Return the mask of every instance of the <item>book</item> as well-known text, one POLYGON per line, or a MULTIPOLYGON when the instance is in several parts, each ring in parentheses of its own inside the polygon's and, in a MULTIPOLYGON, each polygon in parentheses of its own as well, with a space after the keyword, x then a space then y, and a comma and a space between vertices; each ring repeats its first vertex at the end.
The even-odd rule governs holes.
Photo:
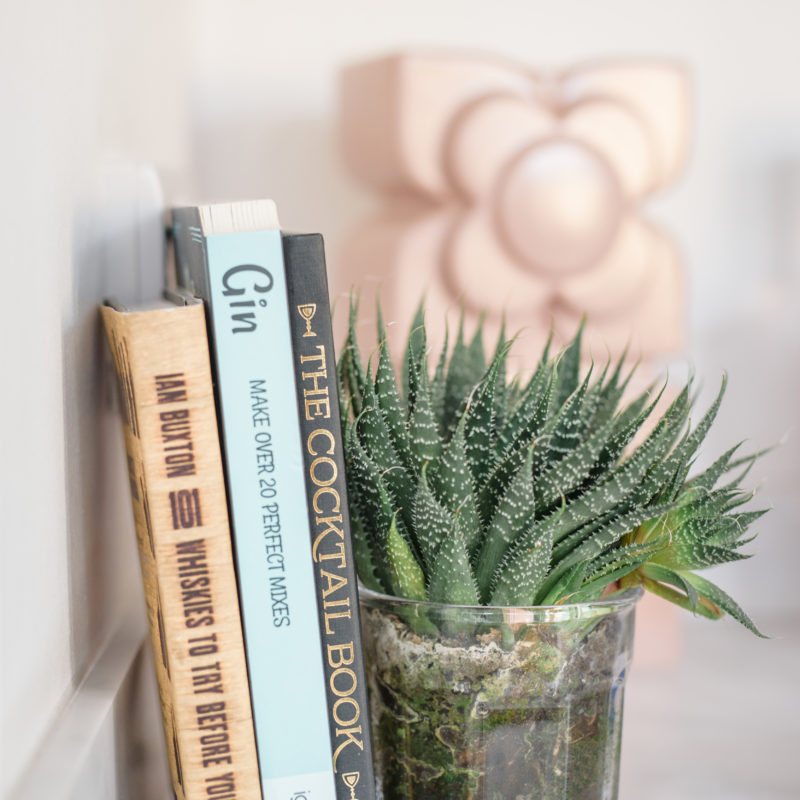
POLYGON ((323 646, 333 764, 338 800, 374 798, 374 778, 368 706, 362 649, 357 585, 349 516, 335 358, 323 240, 320 234, 283 234, 283 244, 295 371, 295 378, 303 453, 319 619, 323 646))
POLYGON ((173 233, 178 281, 184 288, 206 301, 221 431, 262 789, 265 799, 309 797, 315 800, 334 800, 336 794, 326 696, 323 649, 316 600, 312 548, 294 370, 289 308, 282 242, 275 204, 270 201, 248 202, 173 210, 173 233))
POLYGON ((165 301, 142 310, 129 310, 114 304, 102 306, 101 313, 119 384, 131 494, 168 757, 174 791, 178 800, 241 800, 261 797, 256 748, 232 551, 203 305, 191 298, 179 305, 165 301))

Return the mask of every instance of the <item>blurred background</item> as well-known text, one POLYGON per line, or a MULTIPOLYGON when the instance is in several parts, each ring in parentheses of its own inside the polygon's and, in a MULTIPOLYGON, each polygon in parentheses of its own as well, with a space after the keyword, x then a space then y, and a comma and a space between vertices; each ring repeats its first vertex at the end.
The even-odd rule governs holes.
MULTIPOLYGON (((355 261, 354 236, 410 186, 373 184, 344 156, 348 125, 341 81, 344 68, 393 53, 442 53, 480 62, 487 58, 548 88, 530 102, 536 107, 566 71, 609 62, 668 62, 684 75, 688 105, 672 139, 685 137, 675 170, 652 190, 625 200, 627 211, 647 219, 670 241, 677 278, 663 298, 680 298, 670 319, 651 325, 670 345, 656 358, 678 372, 689 362, 703 379, 707 402, 723 370, 730 372, 729 392, 706 449, 716 454, 746 436, 752 449, 784 443, 755 466, 749 481, 772 512, 760 522, 755 559, 712 575, 774 639, 759 641, 728 620, 715 624, 685 616, 670 622, 662 655, 642 661, 627 695, 621 799, 800 798, 797 668, 800 664, 800 528, 798 417, 800 363, 800 4, 791 0, 634 2, 409 0, 398 6, 360 0, 275 2, 248 0, 121 3, 117 0, 0 4, 0 190, 2 376, 2 636, 2 793, 9 798, 32 797, 37 773, 51 775, 47 797, 165 798, 162 746, 146 658, 123 643, 140 640, 143 604, 116 418, 108 419, 94 305, 116 282, 102 256, 102 211, 96 198, 109 164, 149 164, 157 169, 167 206, 272 196, 286 229, 321 231, 325 236, 333 290, 341 295, 361 272, 368 283, 389 268, 376 249, 374 269, 355 261)), ((442 265, 424 258, 411 284, 442 265)), ((437 207, 449 202, 442 193, 425 201, 437 207)))

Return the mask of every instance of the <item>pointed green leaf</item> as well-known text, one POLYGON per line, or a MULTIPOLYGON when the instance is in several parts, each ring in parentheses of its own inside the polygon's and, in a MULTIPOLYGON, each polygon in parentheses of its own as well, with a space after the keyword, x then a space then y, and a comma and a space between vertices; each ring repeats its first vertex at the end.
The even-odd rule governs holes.
POLYGON ((494 417, 496 430, 500 430, 504 424, 506 409, 507 367, 507 358, 510 347, 506 339, 505 324, 505 317, 503 316, 497 342, 494 353, 492 358, 492 362, 499 362, 497 373, 497 378, 495 384, 495 412, 494 417))
POLYGON ((625 450, 657 406, 666 388, 666 382, 655 397, 651 399, 654 387, 649 387, 616 416, 612 418, 614 423, 614 430, 608 443, 601 452, 591 476, 595 481, 600 480, 602 476, 617 465, 625 450))
POLYGON ((475 380, 481 377, 486 370, 487 366, 483 342, 484 326, 484 316, 481 315, 475 332, 469 344, 467 353, 469 365, 469 370, 475 380))
POLYGON ((580 387, 576 389, 559 410, 556 415, 537 439, 537 446, 533 466, 533 477, 540 475, 545 468, 557 462, 580 444, 581 417, 584 399, 588 388, 591 372, 590 370, 580 387))
MULTIPOLYGON (((623 511, 627 507, 622 504, 618 504, 611 510, 595 518, 590 519, 554 544, 552 551, 552 562, 557 565, 579 545, 593 536, 615 520, 623 511)), ((565 513, 570 506, 563 500, 563 506, 557 511, 555 516, 565 513)), ((542 526, 551 530, 553 526, 542 526)))
POLYGON ((548 384, 546 390, 541 394, 535 412, 530 416, 509 447, 497 459, 497 465, 479 489, 478 504, 483 519, 490 519, 496 505, 497 499, 514 475, 527 455, 527 449, 546 424, 546 415, 553 386, 551 375, 547 375, 548 384))
POLYGON ((621 380, 623 366, 627 356, 627 346, 619 359, 614 371, 605 384, 601 388, 599 402, 594 412, 593 424, 602 424, 615 415, 618 406, 636 370, 638 365, 634 364, 625 379, 621 380))
POLYGON ((751 525, 766 514, 769 509, 760 509, 755 511, 738 513, 725 518, 735 521, 735 525, 731 530, 731 538, 718 541, 714 541, 711 543, 726 544, 732 544, 740 539, 751 525), (735 534, 736 538, 732 538, 735 534))
POLYGON ((441 503, 452 513, 457 513, 463 516, 462 524, 466 532, 464 537, 470 550, 481 533, 480 520, 473 496, 473 482, 465 447, 465 418, 462 414, 452 438, 445 448, 441 457, 431 471, 430 480, 434 493, 441 503))
POLYGON ((579 487, 590 473, 601 451, 606 444, 613 428, 614 420, 607 420, 604 425, 599 427, 573 451, 552 466, 535 480, 535 486, 537 497, 537 504, 540 511, 552 509, 562 496, 566 496, 579 487))
POLYGON ((363 405, 362 410, 355 423, 356 431, 363 447, 381 471, 397 466, 401 463, 393 444, 393 439, 384 414, 381 408, 373 386, 369 366, 368 368, 362 398, 363 405))
POLYGON ((544 428, 550 403, 550 396, 553 391, 553 374, 546 366, 540 366, 524 390, 518 403, 499 433, 496 449, 498 455, 502 457, 521 441, 527 444, 544 428))
POLYGON ((736 541, 740 536, 740 531, 734 519, 730 517, 711 515, 696 515, 684 520, 670 531, 671 535, 671 544, 680 546, 705 543, 718 538, 724 541, 736 541))
POLYGON ((419 483, 413 507, 413 519, 416 538, 422 553, 425 568, 429 575, 436 558, 439 547, 453 527, 453 517, 436 499, 429 485, 427 478, 427 465, 424 465, 420 474, 419 483))
POLYGON ((652 554, 656 552, 661 545, 661 542, 649 542, 643 544, 639 542, 625 545, 621 544, 610 549, 601 555, 589 562, 586 578, 587 581, 594 581, 598 579, 607 579, 609 575, 614 574, 615 578, 620 577, 626 573, 632 571, 645 563, 652 554), (620 573, 621 568, 624 572, 620 573))
POLYGON ((724 614, 719 607, 705 598, 698 595, 697 605, 693 607, 688 596, 667 583, 653 580, 644 575, 642 569, 633 574, 641 586, 651 593, 670 602, 679 607, 712 620, 717 620, 724 614))
POLYGON ((676 400, 644 443, 601 482, 570 502, 565 511, 556 518, 546 517, 537 525, 552 528, 554 544, 591 520, 602 516, 620 504, 635 491, 642 479, 657 460, 664 457, 671 446, 678 431, 683 424, 688 410, 685 403, 687 395, 685 391, 676 400))
POLYGON ((445 427, 444 417, 444 413, 447 367, 447 360, 449 337, 449 330, 446 324, 443 345, 430 388, 431 398, 434 414, 440 425, 439 433, 444 441, 449 433, 449 429, 445 427))
POLYGON ((671 585, 681 590, 686 593, 691 608, 696 609, 698 605, 698 595, 696 590, 692 584, 678 571, 661 565, 656 563, 650 562, 642 567, 642 573, 648 578, 654 581, 671 585))
POLYGON ((444 449, 441 457, 431 472, 431 482, 439 499, 449 510, 454 511, 473 491, 473 483, 466 451, 465 432, 466 415, 462 414, 452 437, 444 449))
POLYGON ((685 543, 679 544, 673 542, 671 546, 662 551, 654 562, 674 569, 685 570, 700 569, 749 558, 749 556, 723 546, 711 545, 701 542, 685 543))
POLYGON ((346 442, 346 430, 350 423, 351 417, 353 413, 353 401, 346 390, 344 382, 345 380, 344 370, 345 360, 340 358, 337 364, 336 374, 338 395, 339 399, 339 413, 343 436, 346 442))
POLYGON ((578 387, 582 338, 586 320, 584 316, 581 322, 577 332, 567 347, 560 355, 556 364, 556 387, 555 400, 557 408, 561 407, 578 387))
POLYGON ((428 590, 429 601, 460 605, 477 605, 479 601, 478 594, 471 568, 466 544, 462 532, 457 525, 453 524, 448 534, 439 548, 430 571, 430 580, 428 590))
POLYGON ((699 474, 689 481, 687 485, 696 488, 711 491, 719 479, 726 471, 734 455, 743 443, 741 442, 728 450, 703 472, 699 474))
POLYGON ((666 504, 657 508, 639 509, 623 514, 609 522, 598 531, 572 549, 569 553, 554 563, 546 587, 553 585, 564 573, 575 565, 582 563, 587 564, 618 542, 625 534, 630 532, 647 519, 666 513, 674 508, 674 504, 666 504))
MULTIPOLYGON (((599 376, 587 387, 580 411, 580 419, 577 428, 578 439, 582 441, 592 430, 603 424, 604 420, 597 420, 597 413, 603 401, 603 387, 609 367, 608 361, 599 376)), ((589 374, 593 374, 595 361, 591 360, 589 374)))
POLYGON ((467 358, 467 349, 463 340, 463 332, 464 312, 462 306, 456 338, 447 368, 443 398, 442 423, 443 435, 450 430, 472 386, 467 370, 466 362, 467 358))
POLYGON ((508 353, 507 348, 498 353, 477 387, 467 407, 465 433, 466 451, 473 477, 478 486, 492 468, 491 458, 495 433, 495 397, 499 370, 508 353))
POLYGON ((750 455, 739 458, 732 462, 726 467, 725 472, 727 473, 744 466, 743 471, 732 481, 726 484, 725 488, 738 486, 750 471, 757 460, 774 449, 774 445, 758 451, 750 455))
POLYGON ((630 498, 630 502, 635 505, 644 505, 657 495, 663 500, 674 500, 681 490, 685 476, 689 468, 689 460, 705 437, 717 413, 725 388, 726 382, 724 378, 716 399, 694 430, 687 432, 681 441, 668 457, 656 463, 630 498))
POLYGON ((394 595, 414 600, 426 600, 426 594, 425 581, 423 572, 406 540, 399 533, 395 514, 392 520, 388 534, 387 551, 391 582, 394 595))
POLYGON ((760 632, 751 619, 735 601, 721 589, 711 582, 694 573, 686 573, 685 577, 695 588, 701 597, 706 598, 726 612, 756 635, 762 638, 769 638, 760 632))
MULTIPOLYGON (((504 416, 503 429, 505 426, 505 419, 507 419, 512 411, 516 408, 522 395, 522 389, 519 375, 514 375, 507 384, 506 389, 506 412, 504 416)), ((498 439, 502 431, 502 427, 498 439)))
POLYGON ((416 399, 416 388, 421 374, 426 371, 423 364, 427 345, 424 318, 424 306, 422 300, 417 308, 408 337, 403 363, 403 387, 409 410, 413 409, 416 399))
POLYGON ((380 472, 395 504, 394 508, 399 508, 405 525, 411 525, 411 512, 415 491, 415 485, 403 461, 395 451, 392 436, 384 414, 378 404, 378 399, 373 389, 368 368, 365 384, 364 407, 355 424, 356 430, 364 451, 369 454, 371 459, 380 472))
POLYGON ((382 411, 387 424, 393 445, 403 464, 408 467, 411 463, 406 417, 400 397, 382 318, 379 305, 378 307, 379 354, 374 386, 377 402, 382 411))
POLYGON ((534 489, 531 470, 533 449, 531 446, 525 460, 499 502, 493 518, 487 528, 482 547, 476 563, 476 574, 480 595, 485 597, 490 587, 496 569, 509 545, 524 533, 532 524, 535 514, 534 489))
POLYGON ((464 342, 463 333, 464 313, 462 308, 456 340, 447 370, 445 384, 442 421, 442 429, 451 434, 458 417, 465 407, 466 400, 485 372, 485 358, 483 354, 481 329, 477 332, 468 346, 464 342))
MULTIPOLYGON (((715 399, 712 404, 699 422, 689 435, 683 447, 683 451, 676 460, 681 461, 688 464, 688 459, 695 454, 705 438, 718 413, 727 385, 727 375, 723 375, 719 391, 715 399)), ((673 486, 671 489, 672 497, 676 497, 680 490, 681 486, 673 486)))
POLYGON ((464 539, 471 557, 482 540, 483 535, 483 531, 480 517, 474 497, 471 495, 466 497, 458 507, 453 512, 463 533, 464 539))
MULTIPOLYGON (((644 564, 656 546, 654 542, 646 545, 638 544, 614 548, 604 556, 589 564, 582 585, 569 597, 569 602, 574 603, 596 600, 611 583, 625 578, 644 564)), ((562 598, 557 598, 554 602, 558 602, 562 598)))
POLYGON ((390 591, 390 587, 382 585, 381 581, 378 577, 375 565, 375 557, 372 551, 372 545, 368 536, 363 522, 355 506, 351 504, 350 513, 353 550, 358 577, 362 584, 373 591, 383 592, 390 591))
POLYGON ((347 453, 347 469, 349 501, 354 513, 361 522, 370 545, 375 574, 383 586, 390 586, 389 571, 385 544, 394 511, 388 492, 383 482, 381 472, 364 450, 355 433, 351 431, 347 453))
POLYGON ((553 582, 546 581, 537 593, 536 604, 546 606, 554 605, 572 602, 575 595, 580 589, 584 582, 588 566, 586 563, 578 563, 566 571, 558 580, 553 582))
POLYGON ((423 372, 417 391, 417 400, 409 421, 409 442, 412 455, 418 465, 428 461, 433 461, 441 455, 443 447, 437 423, 433 411, 427 379, 423 372))
POLYGON ((514 605, 529 606, 535 604, 535 598, 547 575, 550 564, 551 537, 546 533, 540 537, 526 537, 524 546, 514 549, 513 558, 504 559, 499 571, 499 577, 493 588, 490 604, 507 606, 514 605))
POLYGON ((342 380, 351 398, 354 414, 358 415, 361 411, 361 401, 365 380, 365 372, 359 349, 356 328, 358 308, 358 302, 355 297, 351 297, 348 327, 348 334, 343 352, 340 358, 342 365, 342 380))

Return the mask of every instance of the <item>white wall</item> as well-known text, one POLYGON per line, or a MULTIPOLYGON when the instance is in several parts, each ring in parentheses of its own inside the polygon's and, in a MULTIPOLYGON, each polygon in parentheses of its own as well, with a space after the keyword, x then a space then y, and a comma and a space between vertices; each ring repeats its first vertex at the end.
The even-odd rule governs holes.
MULTIPOLYGON (((64 710, 75 707, 76 689, 127 616, 141 619, 142 603, 118 422, 109 418, 107 388, 101 380, 96 302, 115 285, 115 276, 106 272, 99 251, 105 232, 97 227, 101 209, 92 203, 96 182, 107 159, 149 159, 176 173, 184 173, 186 118, 182 75, 190 69, 185 54, 192 20, 158 3, 140 4, 83 0, 77 3, 35 2, 3 5, 0 23, 0 147, 2 259, 1 325, 3 390, 0 402, 2 425, 2 558, 2 729, 0 793, 17 798, 23 776, 68 765, 34 762, 34 755, 56 732, 64 710)), ((96 796, 109 796, 116 768, 112 760, 98 777, 96 796)), ((115 672, 121 682, 132 666, 128 663, 115 672)), ((65 798, 75 788, 63 783, 57 787, 65 798)), ((92 750, 100 760, 105 747, 100 742, 92 750)), ((95 713, 114 713, 112 705, 95 713)))
MULTIPOLYGON (((504 54, 538 67, 559 67, 584 58, 613 55, 664 55, 685 60, 695 77, 694 153, 684 179, 650 207, 683 243, 689 268, 692 355, 711 386, 723 365, 731 369, 731 390, 713 444, 721 448, 746 433, 759 445, 773 441, 798 423, 800 243, 800 48, 800 5, 792 0, 675 0, 670 3, 610 0, 603 3, 463 0, 408 0, 400 5, 361 0, 296 0, 292 3, 198 0, 166 3, 83 0, 70 4, 35 1, 3 5, 0 14, 0 145, 2 264, 2 481, 3 793, 21 777, 91 661, 124 611, 140 601, 121 473, 112 471, 119 445, 97 422, 96 326, 89 312, 104 279, 87 245, 95 212, 85 202, 96 166, 109 156, 153 162, 160 168, 169 203, 270 195, 278 201, 286 227, 324 231, 335 270, 337 245, 371 200, 344 175, 335 144, 336 72, 345 62, 410 46, 469 47, 504 54)), ((755 477, 769 476, 763 494, 776 508, 763 524, 759 558, 730 572, 724 583, 764 622, 772 609, 800 610, 800 592, 791 572, 800 559, 798 528, 798 437, 758 467, 755 477)))

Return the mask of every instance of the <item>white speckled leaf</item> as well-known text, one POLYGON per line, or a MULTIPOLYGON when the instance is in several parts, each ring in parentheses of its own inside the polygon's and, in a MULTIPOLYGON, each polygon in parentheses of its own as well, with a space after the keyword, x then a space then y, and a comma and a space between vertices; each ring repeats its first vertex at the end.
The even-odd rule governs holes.
POLYGON ((487 528, 482 548, 476 562, 476 574, 479 590, 483 598, 488 593, 496 569, 509 545, 524 533, 532 524, 535 514, 534 486, 531 472, 533 456, 533 447, 529 447, 525 460, 504 493, 497 506, 494 516, 487 528))
POLYGON ((478 592, 472 572, 465 540, 462 532, 457 524, 453 524, 449 533, 441 544, 430 572, 428 595, 429 601, 465 605, 477 605, 479 601, 478 592))

